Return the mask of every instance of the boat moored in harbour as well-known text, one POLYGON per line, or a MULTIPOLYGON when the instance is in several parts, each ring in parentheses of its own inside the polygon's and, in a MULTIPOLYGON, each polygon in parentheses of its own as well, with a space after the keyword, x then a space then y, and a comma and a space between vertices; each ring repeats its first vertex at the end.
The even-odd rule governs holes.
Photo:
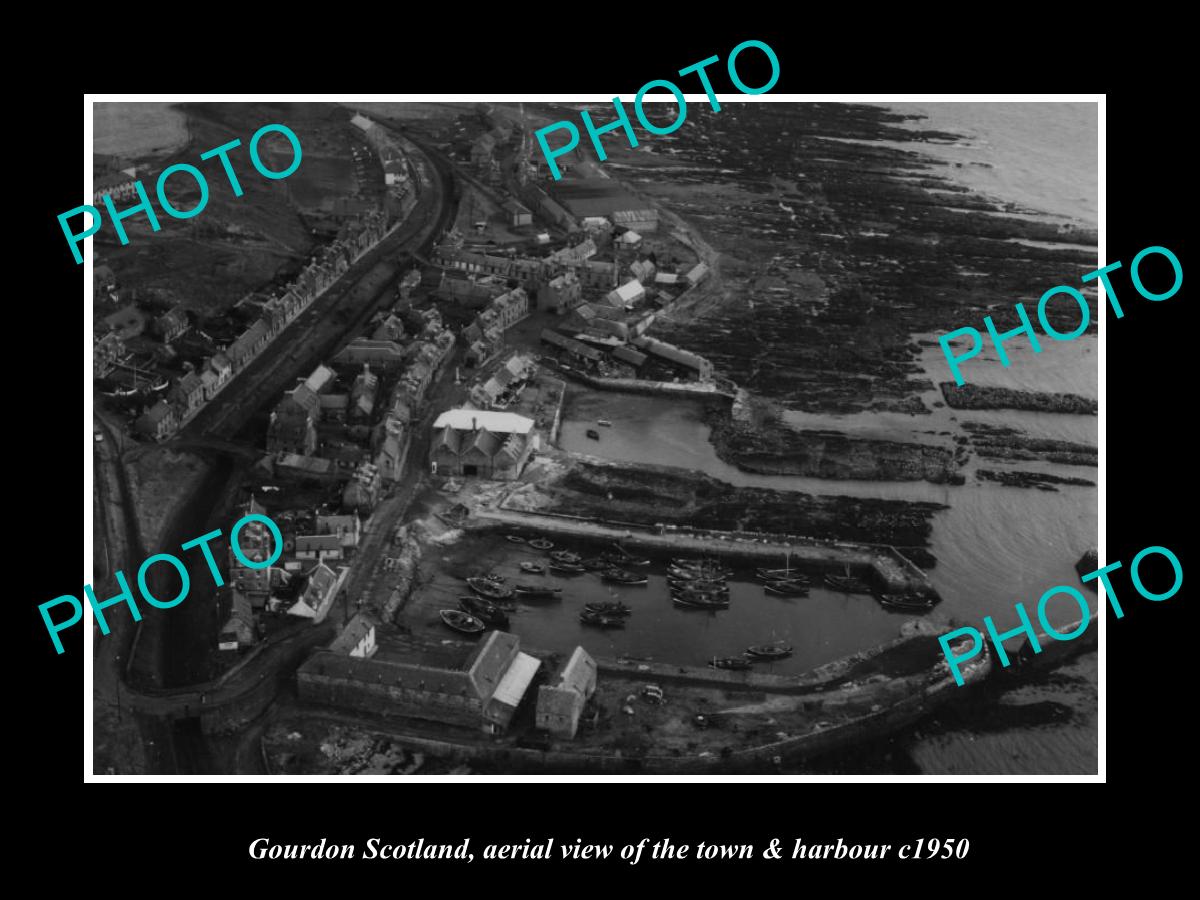
POLYGON ((794 649, 791 645, 780 642, 778 643, 751 646, 746 651, 746 655, 755 659, 774 660, 785 658, 792 655, 794 649))
POLYGON ((460 610, 473 616, 481 621, 487 626, 500 629, 506 629, 509 625, 509 620, 507 614, 496 603, 473 596, 461 596, 458 600, 460 610))
POLYGON ((558 599, 563 589, 535 585, 517 584, 513 589, 516 596, 522 599, 558 599))
POLYGON ((442 622, 455 631, 466 634, 476 635, 482 633, 485 629, 485 623, 475 616, 456 609, 444 609, 439 612, 442 622))
POLYGON ((482 577, 472 577, 467 579, 468 586, 479 595, 489 600, 504 600, 512 597, 512 590, 490 579, 482 577))

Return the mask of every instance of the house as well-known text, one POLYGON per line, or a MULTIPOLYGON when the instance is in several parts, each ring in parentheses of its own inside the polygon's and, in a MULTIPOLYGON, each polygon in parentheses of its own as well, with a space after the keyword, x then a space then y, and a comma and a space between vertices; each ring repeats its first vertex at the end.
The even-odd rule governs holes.
POLYGON ((376 624, 366 613, 357 613, 346 625, 329 646, 328 651, 354 657, 368 659, 376 652, 376 624))
POLYGON ((616 239, 616 243, 622 248, 627 249, 632 249, 637 247, 642 243, 643 237, 635 231, 627 230, 620 237, 616 239))
POLYGON ((93 355, 93 372, 95 378, 102 378, 109 374, 115 367, 116 363, 125 356, 125 346, 121 338, 115 333, 110 332, 102 336, 95 341, 93 355))
POLYGON ((379 378, 370 371, 369 363, 363 363, 363 370, 354 380, 350 395, 349 418, 353 421, 361 421, 370 419, 374 410, 375 398, 379 378))
POLYGON ((188 372, 174 387, 168 395, 169 401, 175 406, 180 417, 186 417, 201 407, 205 400, 205 383, 197 372, 188 372))
POLYGON ((360 365, 369 364, 378 370, 388 370, 398 368, 404 365, 406 354, 404 350, 398 343, 388 340, 376 340, 359 337, 352 341, 333 358, 336 364, 360 365))
MULTIPOLYGON (((271 567, 252 568, 245 565, 235 552, 231 543, 229 550, 229 566, 230 578, 235 589, 248 597, 253 607, 264 607, 271 590, 271 567)), ((242 557, 252 562, 263 563, 273 555, 273 538, 265 523, 258 520, 251 520, 242 526, 237 535, 237 541, 242 557)), ((265 510, 252 495, 246 510, 247 514, 265 515, 265 510)))
POLYGON ((571 656, 549 685, 542 685, 538 690, 536 710, 536 727, 558 737, 573 739, 577 732, 579 720, 586 702, 595 692, 597 677, 597 666, 591 656, 581 647, 577 646, 571 656))
POLYGON ((434 423, 430 459, 434 473, 443 476, 478 477, 501 480, 515 480, 538 442, 533 430, 534 420, 511 413, 485 410, 455 409, 443 412, 434 423))
POLYGON ((656 272, 656 268, 654 263, 648 259, 642 259, 634 261, 630 266, 630 272, 637 280, 643 284, 649 284, 654 280, 656 272))
POLYGON ((379 325, 372 334, 372 340, 391 341, 399 341, 404 337, 405 331, 403 321, 397 316, 393 314, 389 314, 379 325))
POLYGON ((248 597, 235 588, 231 588, 231 607, 229 616, 219 632, 218 649, 222 651, 243 649, 254 644, 256 635, 253 611, 248 597))
POLYGON ((586 365, 597 365, 604 356, 601 352, 585 345, 577 340, 569 338, 547 329, 542 331, 540 338, 544 342, 556 347, 575 360, 586 365))
POLYGON ((605 302, 613 306, 629 309, 645 298, 645 290, 640 282, 635 279, 627 282, 606 295, 605 302))
POLYGON ((522 204, 514 199, 510 199, 504 203, 502 207, 508 218, 509 224, 514 227, 528 226, 532 225, 532 212, 522 204))
POLYGON ((327 616, 346 581, 349 571, 347 567, 340 567, 336 572, 322 561, 309 572, 306 585, 299 599, 287 610, 288 614, 312 619, 314 624, 320 624, 327 616))
POLYGON ((658 210, 654 209, 623 209, 612 212, 611 220, 616 227, 634 230, 642 234, 657 231, 659 222, 658 210))
POLYGON ((103 206, 103 197, 107 195, 114 201, 131 199, 136 196, 136 180, 132 173, 137 170, 124 170, 119 172, 97 176, 94 180, 93 199, 93 205, 99 208, 103 206))
POLYGON ((709 269, 705 263, 701 262, 694 266, 683 276, 683 280, 691 287, 695 286, 705 279, 709 273, 709 269))
POLYGON ((138 433, 158 441, 164 440, 173 434, 178 425, 178 419, 175 409, 164 400, 160 400, 135 422, 134 428, 138 433))
POLYGON ((579 304, 581 297, 581 285, 577 276, 573 271, 568 271, 544 283, 539 287, 537 295, 537 309, 542 310, 550 310, 558 314, 562 314, 572 309, 579 304))
POLYGON ((318 397, 320 413, 319 420, 337 423, 345 423, 350 405, 350 396, 346 394, 322 394, 318 397))
POLYGON ((224 351, 231 363, 234 372, 238 372, 253 359, 267 342, 269 338, 268 327, 266 322, 261 318, 254 323, 224 351))
POLYGON ((384 713, 497 734, 504 732, 529 693, 529 688, 540 666, 537 659, 521 652, 516 635, 492 630, 471 649, 458 642, 415 650, 400 644, 386 647, 387 652, 368 659, 328 650, 315 652, 297 670, 297 685, 301 700, 365 711, 376 715, 384 713))
POLYGON ((176 306, 155 320, 155 331, 164 343, 169 343, 183 334, 188 330, 189 324, 186 310, 181 306, 176 306))
POLYGON ((316 515, 316 526, 318 534, 327 535, 336 535, 343 549, 357 548, 361 535, 361 520, 358 515, 352 513, 340 515, 316 515))
POLYGON ((321 410, 321 399, 303 383, 282 399, 270 416, 267 437, 267 449, 272 453, 285 453, 309 456, 314 453, 317 445, 316 423, 319 419, 321 410))
POLYGON ((495 138, 489 133, 485 133, 475 140, 471 147, 470 156, 472 164, 478 166, 490 166, 492 161, 495 144, 495 138))
POLYGON ((319 560, 332 559, 341 559, 343 555, 343 549, 340 536, 336 534, 319 534, 315 535, 297 535, 295 539, 295 549, 294 554, 297 559, 315 559, 319 560))

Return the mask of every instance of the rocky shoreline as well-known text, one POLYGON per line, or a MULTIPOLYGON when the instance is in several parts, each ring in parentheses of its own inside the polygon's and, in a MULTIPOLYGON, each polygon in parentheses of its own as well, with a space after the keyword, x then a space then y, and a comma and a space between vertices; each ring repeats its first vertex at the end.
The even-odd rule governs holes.
POLYGON ((955 409, 983 410, 990 409, 1008 409, 1028 411, 1086 415, 1096 415, 1098 411, 1098 401, 1068 393, 1033 392, 1004 388, 966 384, 960 387, 951 382, 940 382, 939 387, 948 406, 955 409))
POLYGON ((1002 471, 983 469, 976 470, 976 476, 979 480, 996 482, 1007 486, 1035 488, 1046 491, 1058 491, 1057 485, 1086 486, 1095 486, 1095 482, 1080 478, 1058 476, 1046 473, 1019 471, 1002 471))
POLYGON ((748 472, 842 480, 911 481, 925 480, 935 484, 964 484, 953 449, 943 446, 853 437, 836 431, 800 431, 772 421, 762 421, 756 424, 736 420, 726 415, 710 415, 711 440, 720 459, 748 472))
POLYGON ((947 507, 936 503, 835 496, 818 496, 797 492, 733 486, 698 472, 668 467, 606 463, 596 460, 576 460, 563 472, 538 484, 539 510, 648 525, 660 523, 697 526, 710 529, 773 532, 827 539, 921 547, 927 546, 934 513, 947 507))
POLYGON ((1098 465, 1098 450, 1095 446, 1060 440, 1028 437, 1022 432, 1014 428, 970 422, 963 422, 962 427, 970 436, 968 440, 978 456, 990 459, 1051 462, 1067 465, 1094 467, 1098 465))

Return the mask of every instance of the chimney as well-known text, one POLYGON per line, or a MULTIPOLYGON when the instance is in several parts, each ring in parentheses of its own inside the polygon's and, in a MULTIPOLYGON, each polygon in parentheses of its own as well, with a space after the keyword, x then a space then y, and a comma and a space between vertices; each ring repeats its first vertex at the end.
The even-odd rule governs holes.
POLYGON ((472 430, 473 432, 477 431, 477 418, 473 416, 472 419, 472 430))

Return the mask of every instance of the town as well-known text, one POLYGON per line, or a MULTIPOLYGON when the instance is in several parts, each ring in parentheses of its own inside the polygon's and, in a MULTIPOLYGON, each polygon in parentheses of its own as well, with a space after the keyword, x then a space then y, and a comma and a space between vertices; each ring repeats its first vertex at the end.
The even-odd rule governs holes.
MULTIPOLYGON (((778 435, 781 418, 709 356, 674 339, 673 324, 723 299, 722 260, 699 229, 629 179, 606 176, 586 148, 561 149, 544 161, 537 150, 545 115, 520 105, 459 104, 453 115, 426 122, 371 108, 320 104, 291 124, 305 139, 304 164, 286 181, 245 185, 245 197, 214 184, 206 217, 165 227, 151 242, 92 236, 96 594, 127 567, 205 531, 218 566, 176 608, 110 624, 115 638, 97 645, 98 715, 110 746, 142 742, 129 756, 150 771, 368 774, 489 771, 771 771, 905 727, 993 674, 987 647, 949 666, 962 644, 934 612, 943 599, 927 573, 933 502, 800 494, 772 487, 767 474, 724 483, 695 461, 696 442, 661 440, 646 423, 675 416, 737 449, 778 435), (816 650, 779 627, 796 600, 813 594, 849 604, 870 633, 816 650), (248 519, 236 547, 222 536, 237 519, 248 519)), ((97 161, 96 196, 128 197, 144 163, 118 157, 97 161)), ((206 140, 239 124, 224 108, 190 110, 206 140)), ((164 565, 148 571, 144 596, 179 596, 179 573, 164 565)), ((194 553, 182 559, 193 576, 212 567, 194 553)))

